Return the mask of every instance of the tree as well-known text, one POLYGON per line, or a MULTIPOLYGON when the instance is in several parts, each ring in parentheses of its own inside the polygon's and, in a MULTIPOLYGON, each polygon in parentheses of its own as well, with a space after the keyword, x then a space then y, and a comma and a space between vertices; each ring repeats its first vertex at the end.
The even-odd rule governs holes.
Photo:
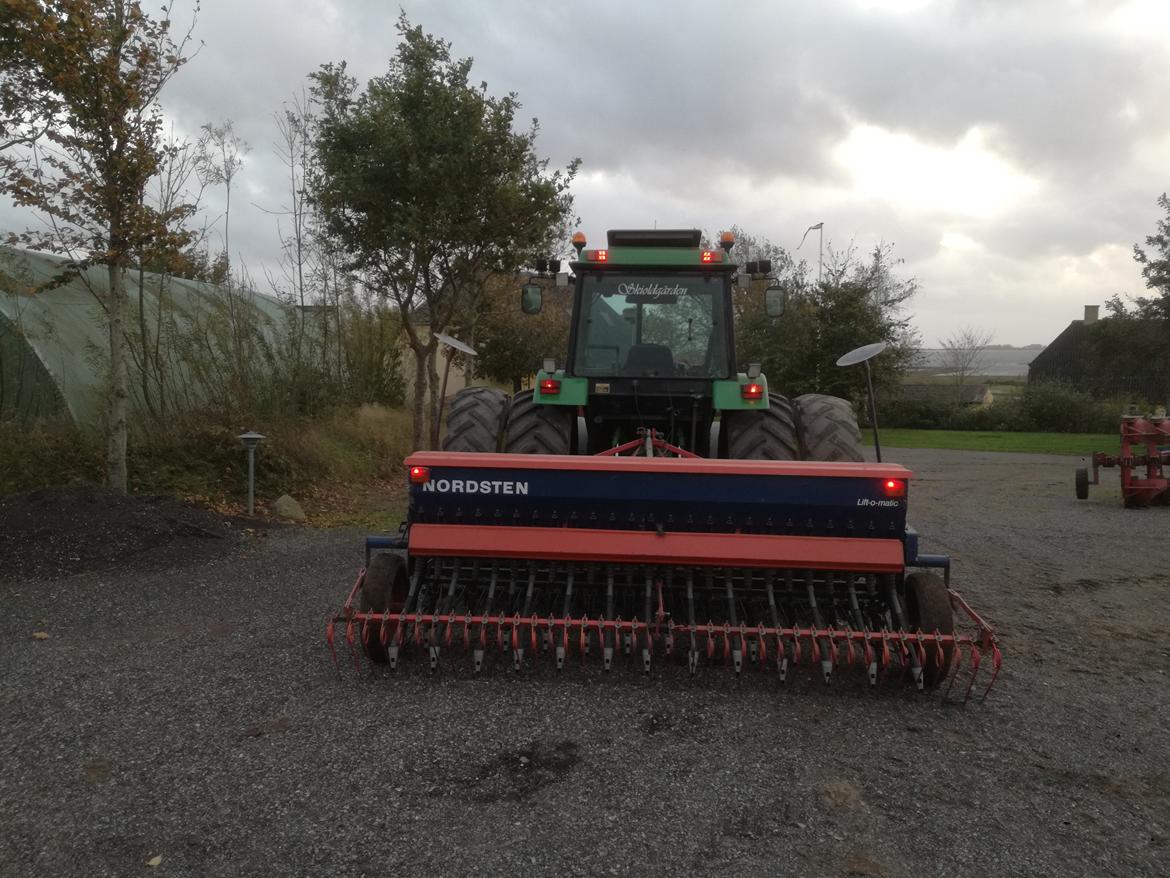
POLYGON ((1100 322, 1092 336, 1095 351, 1111 372, 1119 375, 1127 384, 1136 385, 1153 401, 1165 403, 1170 400, 1170 197, 1164 192, 1156 201, 1166 215, 1156 223, 1155 233, 1145 238, 1146 249, 1134 244, 1134 258, 1141 266, 1146 285, 1156 295, 1128 297, 1129 305, 1116 294, 1105 303, 1111 318, 1100 322), (1161 380, 1150 381, 1140 377, 1160 373, 1161 380), (1150 364, 1159 364, 1155 370, 1150 364))
POLYGON ((942 351, 941 364, 957 385, 963 385, 968 378, 980 374, 986 364, 986 351, 992 340, 993 332, 969 325, 955 331, 945 339, 940 339, 939 344, 942 351))
POLYGON ((133 256, 172 235, 172 227, 192 211, 185 203, 165 209, 151 205, 144 194, 169 148, 162 140, 161 90, 186 61, 183 56, 191 31, 174 42, 169 18, 151 19, 136 0, 5 0, 0 10, 0 185, 18 205, 33 208, 48 218, 52 230, 11 236, 10 241, 71 254, 78 273, 93 265, 106 266, 107 290, 94 290, 107 316, 109 342, 106 470, 110 485, 122 491, 126 488, 127 407, 129 395, 125 343, 127 293, 125 276, 133 256))
POLYGON ((1153 251, 1149 254, 1138 245, 1134 245, 1134 259, 1143 266, 1142 272, 1147 288, 1155 291, 1158 295, 1154 297, 1136 299, 1139 311, 1144 316, 1170 320, 1170 197, 1164 192, 1157 200, 1158 205, 1167 214, 1164 218, 1157 221, 1155 234, 1146 237, 1145 244, 1153 251))
POLYGON ((564 364, 567 353, 572 294, 570 290, 545 285, 543 309, 536 315, 523 315, 519 305, 519 290, 522 280, 510 274, 493 276, 486 281, 482 307, 477 310, 473 336, 470 326, 462 330, 468 338, 473 338, 478 355, 473 362, 477 373, 501 383, 510 384, 514 391, 519 391, 524 380, 539 368, 544 358, 551 357, 564 364))
POLYGON ((233 278, 231 270, 230 230, 231 198, 236 176, 243 166, 243 158, 250 150, 250 146, 236 135, 233 122, 228 119, 218 125, 209 123, 202 126, 202 134, 199 140, 197 170, 203 186, 223 185, 225 195, 225 209, 223 215, 223 249, 222 260, 226 268, 225 294, 227 301, 235 371, 236 390, 240 398, 247 399, 246 369, 242 335, 241 318, 233 289, 233 278))
POLYGON ((916 281, 897 278, 888 246, 875 247, 868 261, 859 261, 851 249, 835 252, 830 249, 822 283, 812 282, 807 264, 793 262, 786 252, 763 239, 736 258, 740 263, 768 252, 773 263, 774 281, 788 288, 788 303, 783 317, 771 319, 764 313, 763 294, 767 282, 754 281, 748 290, 736 290, 737 352, 741 368, 752 362, 761 363, 772 389, 789 397, 814 392, 855 399, 864 395, 864 372, 860 370, 836 367, 836 359, 851 349, 877 341, 886 341, 890 349, 871 362, 876 385, 883 389, 897 384, 913 358, 918 340, 904 307, 917 291, 916 281))
POLYGON ((316 129, 317 170, 311 182, 312 196, 328 233, 367 284, 384 292, 400 310, 403 328, 415 360, 414 445, 436 444, 439 381, 434 334, 448 328, 460 308, 474 307, 484 278, 492 271, 512 273, 530 256, 556 250, 555 242, 564 238, 573 200, 568 190, 577 168, 575 160, 564 171, 548 172, 547 161, 538 159, 534 150, 537 122, 524 131, 516 131, 517 96, 492 97, 484 84, 470 85, 471 59, 452 60, 449 44, 410 25, 404 14, 398 20, 400 43, 386 73, 371 80, 362 93, 343 63, 326 65, 313 75, 313 96, 322 109, 316 129), (430 410, 427 414, 425 391, 429 384, 430 410))

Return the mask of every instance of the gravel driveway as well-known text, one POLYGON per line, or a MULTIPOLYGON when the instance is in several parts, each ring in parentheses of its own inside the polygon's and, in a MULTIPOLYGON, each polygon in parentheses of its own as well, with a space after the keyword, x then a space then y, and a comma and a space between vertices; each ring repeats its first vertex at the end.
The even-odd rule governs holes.
POLYGON ((909 691, 805 683, 786 689, 758 673, 737 686, 730 674, 709 670, 692 682, 682 669, 660 668, 649 682, 631 668, 604 680, 595 672, 509 674, 501 668, 478 680, 448 669, 434 676, 417 667, 396 675, 335 673, 322 651, 323 619, 348 589, 362 553, 357 532, 282 530, 244 540, 235 551, 165 569, 123 569, 0 585, 0 875, 13 875, 759 874, 766 875, 1166 875, 1170 867, 1170 510, 1123 510, 1110 472, 1087 503, 1073 499, 1073 458, 895 449, 888 456, 916 470, 910 506, 926 550, 952 553, 958 588, 999 628, 1006 658, 1005 673, 987 703, 958 707, 909 691))

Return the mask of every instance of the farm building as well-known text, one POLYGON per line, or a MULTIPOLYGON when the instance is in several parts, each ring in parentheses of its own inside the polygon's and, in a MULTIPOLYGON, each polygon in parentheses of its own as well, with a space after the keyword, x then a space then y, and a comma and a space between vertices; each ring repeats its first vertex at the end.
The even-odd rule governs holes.
POLYGON ((1124 398, 1139 402, 1153 403, 1165 401, 1170 388, 1170 336, 1164 321, 1134 318, 1100 317, 1098 305, 1086 305, 1082 319, 1072 321, 1030 364, 1028 382, 1051 381, 1064 383, 1101 398, 1119 399, 1124 398))
MULTIPOLYGON (((68 276, 66 258, 0 246, 0 421, 65 420, 82 423, 99 420, 105 408, 108 364, 108 331, 102 303, 108 285, 104 266, 68 276)), ((127 312, 128 371, 133 410, 167 412, 196 406, 212 398, 223 385, 219 372, 226 354, 226 291, 210 284, 133 271, 126 276, 129 300, 127 312)), ((271 350, 287 332, 292 313, 271 296, 248 292, 235 296, 236 321, 248 321, 255 344, 271 350)))

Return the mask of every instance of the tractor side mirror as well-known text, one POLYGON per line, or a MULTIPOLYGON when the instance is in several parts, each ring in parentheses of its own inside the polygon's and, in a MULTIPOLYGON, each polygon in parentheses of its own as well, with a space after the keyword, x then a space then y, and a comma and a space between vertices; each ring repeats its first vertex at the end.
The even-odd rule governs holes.
POLYGON ((765 292, 765 311, 767 316, 771 318, 779 317, 783 315, 786 304, 787 292, 785 288, 780 286, 769 286, 765 292))
POLYGON ((521 290, 521 310, 526 314, 533 315, 538 314, 541 310, 543 302, 543 296, 542 289, 538 284, 530 283, 523 286, 521 290))

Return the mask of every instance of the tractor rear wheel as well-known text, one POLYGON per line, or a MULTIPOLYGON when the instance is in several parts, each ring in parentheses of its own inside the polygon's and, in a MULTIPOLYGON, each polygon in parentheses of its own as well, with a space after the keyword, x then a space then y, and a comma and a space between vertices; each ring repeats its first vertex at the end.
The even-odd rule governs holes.
MULTIPOLYGON (((404 559, 398 554, 378 553, 372 559, 366 570, 361 591, 359 607, 361 612, 397 612, 402 610, 409 590, 409 583, 404 559)), ((380 640, 381 625, 370 624, 368 638, 359 632, 365 654, 372 662, 383 663, 388 661, 387 650, 380 640)), ((392 628, 389 633, 392 638, 395 632, 392 628)))
MULTIPOLYGON (((912 631, 921 631, 926 634, 954 634, 953 612, 948 591, 942 579, 933 573, 920 571, 909 574, 905 581, 905 597, 909 624, 912 631)), ((953 643, 942 646, 942 665, 938 664, 938 650, 926 647, 926 663, 923 669, 923 680, 925 688, 934 688, 946 679, 952 664, 954 651, 953 643)))
POLYGON ((511 398, 502 391, 485 387, 467 387, 457 393, 452 402, 447 419, 447 430, 442 443, 443 451, 468 452, 499 452, 501 445, 511 398))
POLYGON ((504 438, 504 452, 516 454, 572 454, 572 430, 574 423, 574 410, 570 407, 536 404, 532 390, 518 392, 513 398, 504 438))
POLYGON ((796 460, 800 458, 798 438, 792 406, 786 397, 769 394, 770 408, 766 410, 733 412, 726 416, 727 453, 730 459, 796 460))
POLYGON ((813 461, 863 461, 864 457, 860 431, 856 416, 849 402, 840 398, 819 394, 806 394, 793 399, 797 415, 798 434, 803 459, 813 461))

